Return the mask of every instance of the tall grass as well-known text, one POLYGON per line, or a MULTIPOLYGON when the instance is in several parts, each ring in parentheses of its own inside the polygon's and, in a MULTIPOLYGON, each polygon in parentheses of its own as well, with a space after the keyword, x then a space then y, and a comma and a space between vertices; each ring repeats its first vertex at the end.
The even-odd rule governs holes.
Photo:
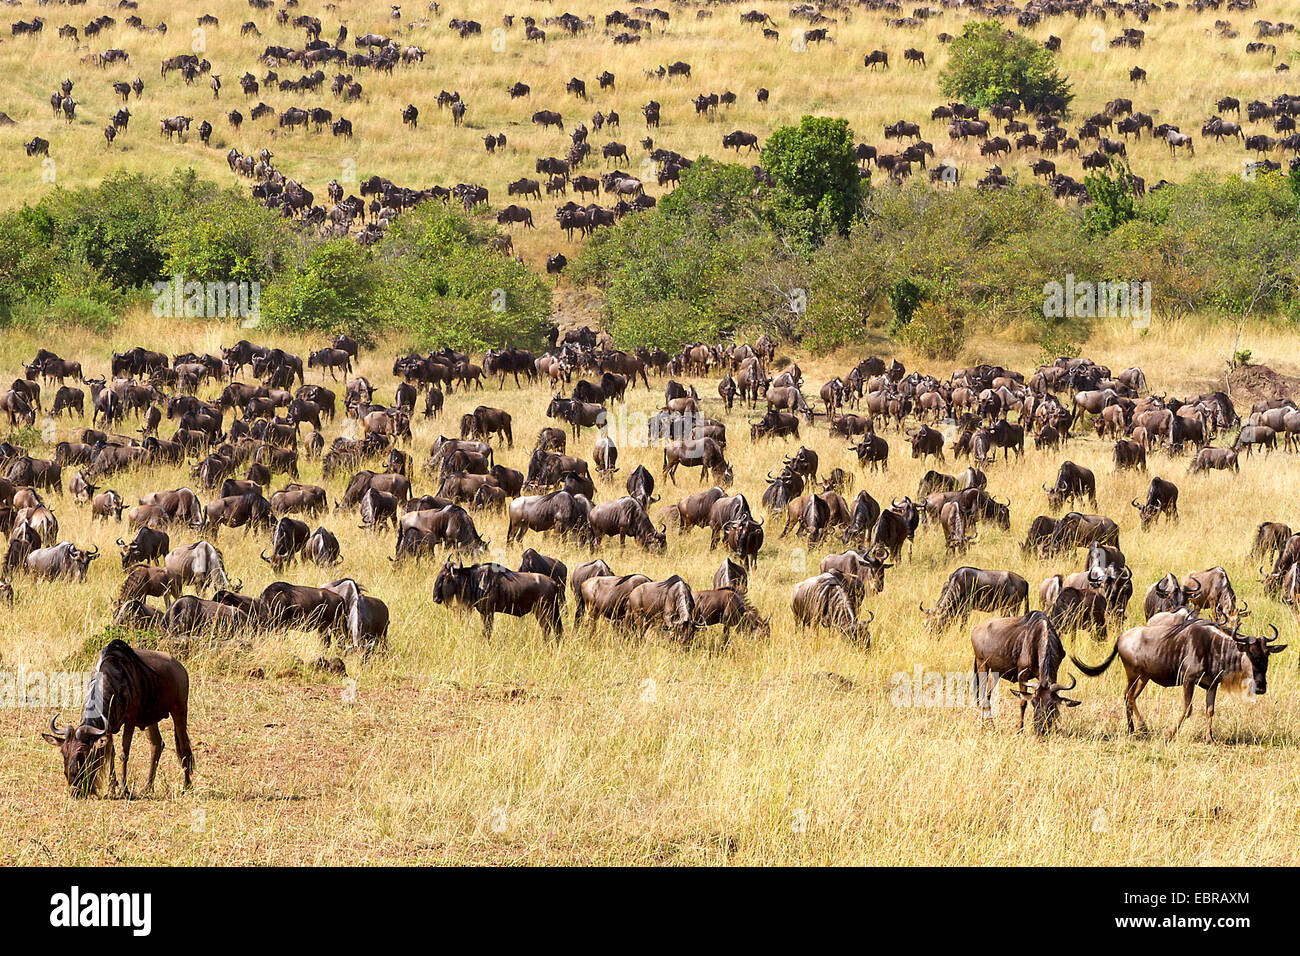
MULTIPOLYGON (((330 572, 292 568, 283 577, 312 585, 352 575, 392 609, 390 648, 367 662, 346 654, 347 678, 310 667, 324 652, 314 636, 296 632, 173 649, 189 667, 197 787, 185 795, 169 743, 154 800, 69 800, 56 754, 38 738, 51 709, 0 709, 0 863, 334 863, 383 862, 1246 864, 1295 861, 1300 691, 1292 650, 1275 659, 1265 698, 1219 700, 1217 743, 1206 743, 1201 703, 1174 743, 1162 737, 1176 719, 1181 693, 1152 687, 1142 696, 1153 737, 1125 735, 1118 668, 1074 691, 1082 701, 1046 740, 1016 732, 1016 707, 1005 704, 991 723, 965 708, 893 706, 895 675, 971 668, 968 632, 956 624, 937 636, 922 630, 917 603, 930 603, 953 566, 937 533, 925 530, 867 607, 876 614, 869 651, 831 633, 796 629, 789 610, 790 587, 815 570, 826 549, 778 536, 782 520, 771 516, 750 596, 774 627, 767 642, 739 635, 723 648, 711 633, 696 647, 587 629, 544 644, 532 622, 499 617, 492 642, 482 639, 477 619, 433 605, 429 592, 437 564, 390 565, 392 534, 361 531, 354 512, 323 519, 342 541, 344 565, 330 572)), ((1292 614, 1264 596, 1246 549, 1256 523, 1294 518, 1300 466, 1286 453, 1244 460, 1241 474, 1186 475, 1187 460, 1154 455, 1150 470, 1180 484, 1182 522, 1142 534, 1128 501, 1144 491, 1146 476, 1112 473, 1106 444, 1080 437, 1060 456, 1036 453, 989 468, 990 490, 1012 500, 1012 532, 983 529, 965 563, 1018 571, 1032 582, 1081 566, 1082 553, 1053 563, 1021 558, 1018 547, 1062 456, 1097 472, 1101 512, 1117 517, 1137 585, 1130 621, 1136 620, 1144 588, 1162 574, 1223 565, 1253 609, 1252 632, 1272 623, 1293 639, 1292 614)), ((96 523, 67 496, 49 495, 65 538, 102 548, 85 584, 40 583, 18 576, 16 606, 0 617, 0 657, 6 670, 83 668, 101 642, 121 577, 113 543, 125 528, 96 523)), ((1117 368, 1138 362, 1157 391, 1198 392, 1218 376, 1235 331, 1190 320, 1136 337, 1130 328, 1100 329, 1085 353, 1117 368)), ((100 372, 114 347, 214 350, 244 333, 234 327, 131 317, 110 341, 77 333, 59 339, 5 338, 0 366, 13 369, 41 343, 100 372)), ((482 392, 451 394, 442 419, 414 422, 413 457, 422 462, 438 433, 454 434, 460 414, 483 402, 512 412, 518 445, 500 460, 520 468, 544 419, 546 392, 491 385, 482 392)), ((606 544, 598 553, 619 572, 676 573, 705 588, 720 561, 702 534, 671 531, 664 556, 606 544)), ((757 502, 764 473, 797 443, 750 443, 744 410, 722 414, 711 379, 697 380, 706 411, 727 421, 738 489, 757 502)), ((218 540, 232 573, 254 594, 275 577, 257 555, 266 539, 223 529, 218 540)), ((891 469, 856 479, 880 501, 913 492, 926 466, 909 458, 901 437, 890 431, 891 469)), ((515 566, 529 545, 575 566, 593 555, 532 534, 506 549, 503 517, 477 518, 496 559, 515 566)), ((1259 329, 1243 340, 1259 361, 1294 370, 1295 333, 1259 329)), ((112 483, 127 497, 193 483, 181 468, 118 475, 112 483)), ((659 476, 660 453, 622 439, 619 479, 597 487, 601 501, 622 494, 622 479, 640 462, 659 476)), ((989 341, 963 359, 991 358, 1028 370, 1038 358, 1033 347, 989 341)), ((821 455, 822 469, 857 466, 821 423, 801 438, 821 455)), ((391 399, 391 347, 362 356, 359 369, 391 399)), ((800 363, 814 388, 863 353, 800 363)), ((661 405, 662 379, 628 394, 627 411, 648 414, 661 405)), ((1099 660, 1106 647, 1082 635, 1066 643, 1085 659, 1099 660)), ((321 482, 318 463, 308 463, 302 477, 340 495, 347 475, 321 482)), ((699 486, 684 473, 658 492, 669 502, 699 486)), ((318 344, 289 337, 257 337, 301 354, 318 344)), ((148 750, 139 739, 131 777, 140 787, 148 750)), ((587 457, 594 437, 588 430, 569 449, 587 457)), ((57 438, 86 423, 64 419, 57 438)), ((421 475, 416 493, 434 491, 421 475)))

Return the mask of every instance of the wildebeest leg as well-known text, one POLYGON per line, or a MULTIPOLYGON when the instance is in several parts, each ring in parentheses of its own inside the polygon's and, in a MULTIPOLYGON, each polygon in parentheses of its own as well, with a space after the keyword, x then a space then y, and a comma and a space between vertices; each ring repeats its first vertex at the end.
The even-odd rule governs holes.
MULTIPOLYGON (((106 743, 109 771, 109 795, 111 796, 117 790, 118 784, 116 772, 115 753, 112 735, 106 736, 106 743)), ((131 732, 129 726, 124 732, 128 734, 131 732)))
POLYGON ((1206 708, 1207 730, 1207 738, 1210 742, 1214 742, 1213 722, 1218 684, 1214 684, 1206 690, 1206 708))
POLYGON ((1146 732, 1146 724, 1136 705, 1136 700, 1147 684, 1148 678, 1129 672, 1125 695, 1126 714, 1129 732, 1133 733, 1136 721, 1137 732, 1146 732))
POLYGON ((1196 683, 1193 681, 1189 682, 1185 682, 1183 686, 1184 694, 1184 703, 1183 710, 1177 723, 1173 729, 1168 735, 1168 739, 1172 741, 1174 739, 1182 725, 1192 711, 1194 698, 1194 692, 1196 688, 1196 683))
POLYGON ((150 766, 146 785, 143 792, 147 794, 152 792, 158 763, 164 748, 157 722, 145 728, 149 738, 151 750, 150 766))
POLYGON ((187 730, 187 702, 181 701, 171 713, 174 732, 174 740, 179 761, 184 773, 183 789, 189 789, 194 768, 194 761, 191 744, 187 730))
POLYGON ((494 616, 492 611, 488 610, 481 610, 483 632, 485 640, 490 640, 492 635, 493 623, 494 616))
POLYGON ((1024 727, 1024 721, 1028 700, 1029 689, 1023 682, 1019 684, 1019 692, 1020 713, 1018 730, 1022 732, 1024 727))

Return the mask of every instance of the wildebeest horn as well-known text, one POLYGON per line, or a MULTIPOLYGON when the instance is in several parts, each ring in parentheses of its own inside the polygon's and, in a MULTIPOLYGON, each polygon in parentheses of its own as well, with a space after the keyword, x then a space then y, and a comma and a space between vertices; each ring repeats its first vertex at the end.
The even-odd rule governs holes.
POLYGON ((229 591, 237 592, 241 592, 243 584, 242 579, 237 579, 234 583, 230 583, 229 591))
POLYGON ((869 625, 873 622, 875 617, 874 613, 870 609, 866 612, 869 616, 865 621, 861 621, 858 623, 862 624, 869 625))
POLYGON ((1237 614, 1238 618, 1245 617, 1250 613, 1248 603, 1244 599, 1237 610, 1237 614))
POLYGON ((264 548, 260 553, 260 558, 268 563, 272 563, 270 558, 267 557, 264 548))
MULTIPOLYGON (((116 541, 116 544, 120 547, 126 547, 123 539, 119 537, 116 541)), ((1262 573, 1262 567, 1261 570, 1262 573)))
MULTIPOLYGON (((92 558, 96 557, 99 553, 99 549, 96 544, 93 551, 86 552, 88 556, 92 558)), ((1244 607, 1244 601, 1243 604, 1244 607)))
POLYGON ((1194 580, 1192 586, 1183 588, 1185 595, 1188 596, 1199 594, 1202 588, 1201 583, 1194 580))
POLYGON ((1054 692, 1073 690, 1077 684, 1077 678, 1074 674, 1069 675, 1071 683, 1067 686, 1065 684, 1055 683, 1051 686, 1051 690, 1054 692))
POLYGON ((73 730, 71 726, 60 729, 57 725, 57 721, 61 714, 57 712, 50 722, 50 730, 52 734, 66 738, 70 736, 73 730))
POLYGON ((1272 638, 1262 638, 1264 643, 1268 644, 1278 639, 1279 635, 1278 629, 1274 625, 1270 624, 1268 626, 1273 633, 1272 638))
POLYGON ((1138 504, 1136 497, 1134 497, 1131 501, 1132 506, 1140 510, 1141 510, 1141 505, 1138 504))

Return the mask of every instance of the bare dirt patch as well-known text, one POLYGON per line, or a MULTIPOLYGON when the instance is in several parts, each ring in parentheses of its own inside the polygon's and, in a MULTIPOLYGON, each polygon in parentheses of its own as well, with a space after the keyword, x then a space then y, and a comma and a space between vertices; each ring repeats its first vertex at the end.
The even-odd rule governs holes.
POLYGON ((1263 401, 1295 399, 1300 393, 1300 377, 1280 373, 1266 365, 1245 364, 1232 369, 1228 376, 1229 393, 1234 401, 1244 404, 1253 404, 1263 401))

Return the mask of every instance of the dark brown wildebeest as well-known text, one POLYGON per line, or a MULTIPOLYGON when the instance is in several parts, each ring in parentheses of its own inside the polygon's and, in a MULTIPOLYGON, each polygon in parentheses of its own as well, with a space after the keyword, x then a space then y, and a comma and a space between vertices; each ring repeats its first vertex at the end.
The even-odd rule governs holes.
POLYGON ((1249 553, 1249 557, 1261 557, 1272 554, 1281 554, 1292 535, 1292 530, 1288 525, 1278 522, 1263 522, 1257 528, 1249 553))
POLYGON ((987 570, 966 566, 957 569, 950 575, 941 592, 934 608, 926 609, 923 604, 919 607, 925 615, 929 626, 934 630, 940 630, 952 619, 959 618, 964 625, 973 611, 1014 611, 1023 606, 1026 613, 1029 609, 1029 587, 1026 579, 1014 572, 987 570))
POLYGON ((864 622, 857 614, 855 597, 861 590, 858 580, 832 571, 819 574, 796 583, 792 591, 791 604, 795 622, 800 628, 823 627, 839 631, 852 641, 862 641, 869 648, 870 640, 867 628, 875 616, 871 614, 864 622))
POLYGON ((976 625, 970 633, 974 655, 974 679, 981 711, 987 714, 991 709, 992 682, 1000 678, 1017 685, 1013 693, 1020 698, 1020 726, 1023 730, 1025 707, 1032 702, 1035 733, 1045 734, 1057 719, 1060 705, 1076 706, 1081 702, 1060 696, 1060 691, 1073 689, 1077 682, 1066 685, 1057 682, 1059 668, 1066 657, 1057 629, 1042 611, 1029 611, 1022 616, 995 618, 976 625))
POLYGON ((1146 470, 1146 451, 1144 445, 1140 442, 1128 440, 1120 440, 1115 443, 1113 454, 1114 467, 1117 471, 1127 469, 1146 470))
POLYGON ((1119 548, 1119 527, 1113 520, 1101 515, 1082 514, 1078 512, 1069 512, 1058 521, 1047 540, 1040 546, 1040 554, 1045 557, 1060 553, 1066 549, 1086 546, 1097 543, 1119 548))
POLYGON ((170 542, 168 534, 164 531, 143 526, 128 545, 121 537, 116 542, 121 550, 123 571, 127 569, 133 564, 151 564, 161 560, 170 551, 170 542))
POLYGON ((678 467, 700 467, 702 484, 711 474, 714 480, 724 488, 730 485, 734 479, 732 468, 726 460, 722 445, 712 438, 707 437, 675 442, 665 445, 663 452, 663 472, 675 485, 675 473, 678 467))
POLYGON ((1189 599, 1201 589, 1197 583, 1188 589, 1184 587, 1173 573, 1169 573, 1149 587, 1144 599, 1144 614, 1148 620, 1159 613, 1189 607, 1189 599))
POLYGON ((885 570, 895 566, 891 563, 885 562, 878 556, 863 553, 853 550, 841 553, 828 555, 822 559, 819 570, 823 572, 834 571, 846 576, 856 577, 868 593, 883 593, 885 578, 885 570))
POLYGON ((323 373, 328 372, 331 378, 337 379, 337 371, 342 371, 349 374, 352 372, 352 357, 346 350, 331 348, 325 348, 309 354, 308 363, 308 368, 320 367, 323 373))
POLYGON ((715 502, 726 497, 726 493, 723 488, 715 486, 687 496, 675 504, 664 506, 660 513, 665 518, 670 516, 676 520, 678 529, 685 532, 696 527, 708 527, 712 508, 715 502))
POLYGON ((922 459, 929 456, 937 457, 940 462, 944 461, 943 449, 945 441, 943 433, 924 424, 914 432, 910 430, 906 433, 912 448, 912 459, 922 459))
POLYGON ((715 574, 713 580, 713 588, 718 589, 730 588, 742 592, 747 591, 748 581, 748 573, 744 566, 727 556, 722 562, 715 574))
POLYGON ((911 552, 911 545, 920 522, 920 513, 909 497, 892 500, 890 509, 881 511, 872 530, 870 546, 870 553, 879 555, 882 559, 886 557, 895 562, 899 560, 904 543, 909 544, 909 556, 911 552))
POLYGON ((347 604, 340 595, 326 589, 277 581, 266 586, 256 600, 266 626, 272 628, 297 628, 317 631, 326 642, 332 634, 347 633, 347 604))
POLYGON ((172 550, 164 559, 164 565, 168 570, 180 574, 182 584, 194 584, 201 594, 210 588, 239 591, 242 582, 232 583, 227 576, 221 552, 209 542, 201 541, 172 550))
POLYGON ((628 496, 592 507, 587 517, 593 533, 598 536, 619 536, 621 548, 624 544, 629 535, 645 550, 655 552, 664 550, 666 540, 665 528, 656 531, 643 506, 633 497, 628 496))
POLYGON ((273 570, 278 573, 286 564, 295 562, 305 546, 310 533, 308 524, 299 520, 285 516, 276 523, 272 536, 271 553, 269 558, 264 548, 259 556, 271 565, 273 570))
POLYGON ((131 742, 136 728, 145 729, 151 745, 151 762, 145 792, 151 791, 163 745, 157 724, 169 716, 173 721, 176 751, 184 774, 184 788, 189 788, 195 763, 187 731, 189 679, 185 668, 169 654, 151 650, 135 650, 115 638, 101 651, 88 686, 80 725, 60 729, 56 714, 43 738, 61 750, 67 782, 80 797, 94 793, 99 774, 107 755, 110 794, 117 789, 113 736, 121 731, 123 754, 122 781, 125 790, 131 742))
POLYGON ((1059 509, 1066 504, 1075 500, 1083 501, 1086 499, 1093 507, 1097 506, 1095 475, 1092 471, 1071 461, 1065 461, 1060 466, 1054 487, 1042 486, 1047 493, 1049 506, 1054 509, 1059 509))
POLYGON ((585 505, 568 492, 562 490, 536 496, 518 497, 511 501, 508 508, 507 542, 520 540, 527 531, 545 532, 553 529, 563 537, 576 534, 582 535, 588 527, 589 502, 585 505))
POLYGON ((323 527, 318 527, 307 540, 302 553, 315 564, 322 567, 333 566, 341 562, 340 547, 337 539, 333 534, 323 527))
POLYGON ((856 540, 859 549, 865 547, 866 535, 874 530, 881 513, 881 507, 866 490, 860 490, 849 509, 850 515, 848 524, 841 536, 841 541, 846 545, 856 540))
POLYGON ((746 598, 741 587, 721 586, 714 589, 694 592, 695 610, 696 619, 700 626, 723 626, 723 644, 728 641, 733 627, 765 639, 771 634, 770 618, 762 618, 746 598))
POLYGON ((755 520, 751 517, 745 516, 728 521, 722 529, 722 538, 728 550, 739 559, 746 569, 755 566, 764 541, 763 522, 755 520))
POLYGON ((1236 595, 1226 571, 1221 567, 1216 567, 1186 574, 1181 582, 1189 607, 1210 610, 1219 620, 1238 624, 1249 613, 1248 604, 1244 600, 1238 605, 1236 595))
POLYGON ((1088 676, 1100 676, 1119 655, 1127 674, 1124 696, 1128 731, 1146 732, 1146 724, 1136 706, 1136 699, 1150 681, 1161 687, 1183 686, 1184 704, 1179 720, 1168 736, 1172 740, 1191 712, 1196 688, 1203 688, 1206 693, 1207 738, 1213 740, 1213 719, 1217 692, 1222 687, 1255 696, 1267 693, 1266 674, 1270 655, 1286 650, 1286 645, 1275 643, 1279 631, 1269 624, 1273 637, 1240 636, 1236 627, 1230 632, 1215 624, 1183 611, 1162 613, 1142 625, 1124 632, 1117 640, 1111 654, 1098 666, 1089 666, 1070 655, 1076 666, 1088 676))
POLYGON ((147 597, 163 597, 165 605, 169 606, 181 593, 180 575, 161 567, 153 567, 142 564, 136 564, 129 569, 120 588, 115 607, 119 608, 130 601, 147 597))
POLYGON ((663 581, 644 581, 628 594, 624 615, 627 626, 645 631, 657 625, 681 643, 688 643, 694 636, 698 625, 694 596, 690 587, 679 575, 673 575, 663 581))
POLYGON ((1145 503, 1140 504, 1135 497, 1130 503, 1138 510, 1142 529, 1146 530, 1154 521, 1162 515, 1168 520, 1177 522, 1178 516, 1177 506, 1179 491, 1175 484, 1157 476, 1152 478, 1145 503))
POLYGON ((1201 448, 1189 469, 1192 474, 1208 470, 1228 470, 1239 471, 1238 455, 1236 451, 1228 448, 1210 447, 1201 448))
POLYGON ((454 604, 480 613, 485 640, 491 638, 494 615, 500 613, 521 617, 532 614, 536 617, 545 638, 560 638, 563 629, 560 608, 564 600, 563 588, 550 576, 543 574, 511 571, 494 564, 478 564, 467 567, 447 560, 436 578, 433 587, 433 598, 436 604, 454 604))

